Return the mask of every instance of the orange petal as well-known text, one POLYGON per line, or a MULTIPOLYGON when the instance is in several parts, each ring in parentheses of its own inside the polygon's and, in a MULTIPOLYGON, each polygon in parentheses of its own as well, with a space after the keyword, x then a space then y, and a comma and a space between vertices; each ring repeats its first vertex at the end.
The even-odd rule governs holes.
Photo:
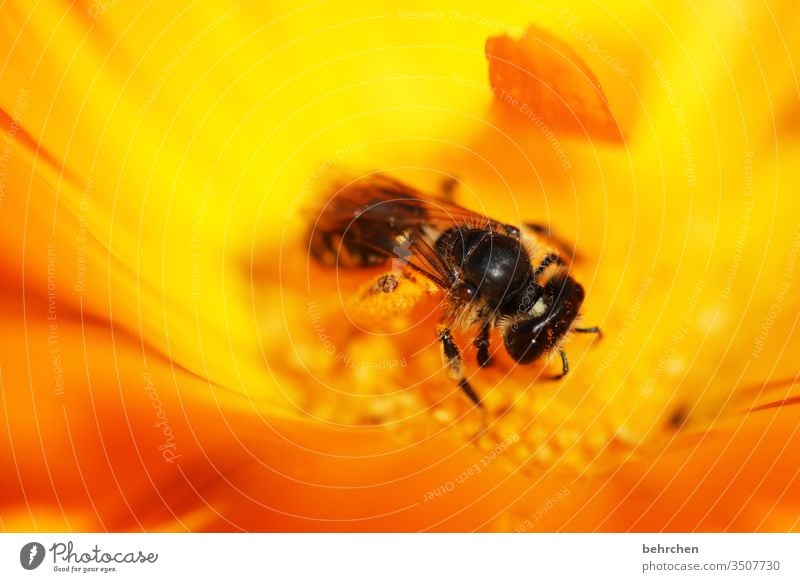
POLYGON ((622 133, 610 110, 605 96, 598 80, 580 56, 566 44, 553 35, 532 25, 518 41, 507 36, 491 37, 486 41, 486 54, 489 61, 489 78, 498 109, 526 120, 543 132, 547 129, 613 141, 623 141, 622 133))
MULTIPOLYGON (((710 431, 694 436, 698 441, 691 445, 691 438, 680 439, 654 459, 632 461, 621 466, 612 473, 578 481, 568 490, 569 496, 546 512, 536 513, 526 529, 541 531, 612 531, 670 532, 693 531, 778 532, 797 531, 800 512, 800 474, 796 441, 799 432, 800 408, 787 406, 776 410, 749 414, 741 418, 730 418, 717 423, 710 431)), ((511 529, 520 527, 519 522, 510 522, 511 529)))

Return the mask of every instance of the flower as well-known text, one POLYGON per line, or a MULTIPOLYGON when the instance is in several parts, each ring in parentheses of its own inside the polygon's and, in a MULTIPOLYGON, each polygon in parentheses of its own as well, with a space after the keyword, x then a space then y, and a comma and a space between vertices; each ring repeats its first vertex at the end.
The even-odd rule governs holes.
POLYGON ((492 6, 476 4, 432 10, 421 2, 396 11, 334 2, 294 8, 233 1, 179 8, 92 2, 73 9, 8 7, 2 23, 3 145, 0 190, 3 349, 0 358, 4 437, 0 465, 9 478, 0 500, 4 530, 509 530, 526 531, 797 530, 796 380, 797 254, 800 244, 791 160, 797 146, 794 64, 798 41, 785 33, 793 5, 708 7, 492 6), (422 301, 413 317, 366 318, 354 302, 370 277, 331 271, 309 262, 304 243, 307 205, 325 194, 325 180, 340 169, 387 171, 429 191, 451 174, 463 182, 456 195, 463 204, 510 223, 528 218, 545 224, 578 251, 573 275, 586 287, 583 319, 605 329, 601 342, 574 336, 565 346, 574 370, 561 382, 547 382, 549 363, 517 368, 503 363, 472 376, 490 414, 488 430, 443 373, 434 336, 436 301, 422 301), (533 74, 552 93, 547 100, 525 83, 533 74), (486 76, 492 65, 522 74, 486 76))

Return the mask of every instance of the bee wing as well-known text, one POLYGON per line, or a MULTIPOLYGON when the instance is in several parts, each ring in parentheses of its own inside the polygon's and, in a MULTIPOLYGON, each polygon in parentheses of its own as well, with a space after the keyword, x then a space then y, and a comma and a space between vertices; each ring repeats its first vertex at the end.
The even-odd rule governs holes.
POLYGON ((452 268, 444 263, 435 249, 436 241, 443 232, 454 227, 502 229, 503 225, 476 213, 446 201, 432 198, 396 180, 380 174, 375 174, 341 185, 320 210, 310 236, 310 251, 319 258, 347 266, 373 266, 394 259, 427 277, 442 288, 449 288, 455 280, 452 268))

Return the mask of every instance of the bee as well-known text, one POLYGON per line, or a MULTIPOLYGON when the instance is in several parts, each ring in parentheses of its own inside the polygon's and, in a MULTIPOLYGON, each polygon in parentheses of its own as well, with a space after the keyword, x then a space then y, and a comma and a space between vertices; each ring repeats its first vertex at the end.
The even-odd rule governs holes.
POLYGON ((444 197, 423 194, 412 187, 383 174, 374 174, 342 184, 317 213, 308 241, 310 254, 318 261, 343 267, 375 267, 392 261, 432 281, 443 293, 443 313, 437 332, 444 362, 452 378, 475 405, 481 407, 481 399, 467 379, 460 350, 453 337, 453 330, 473 331, 478 367, 490 366, 490 336, 495 328, 498 332, 510 357, 520 364, 529 364, 556 350, 561 354, 562 378, 569 370, 568 359, 561 345, 568 332, 599 333, 599 327, 574 327, 584 298, 584 288, 570 275, 563 245, 545 235, 546 229, 536 224, 524 224, 525 236, 520 228, 497 221, 459 206, 444 197))

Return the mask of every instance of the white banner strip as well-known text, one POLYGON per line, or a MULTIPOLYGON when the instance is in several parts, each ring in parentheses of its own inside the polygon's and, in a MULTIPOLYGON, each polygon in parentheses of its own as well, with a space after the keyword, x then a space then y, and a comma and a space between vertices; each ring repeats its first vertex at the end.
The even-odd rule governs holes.
POLYGON ((491 580, 699 580, 800 581, 800 534, 32 534, 0 534, 0 580, 93 580, 126 581, 187 579, 188 575, 206 580, 224 576, 226 580, 369 581, 396 581, 449 580, 485 582, 491 580))

